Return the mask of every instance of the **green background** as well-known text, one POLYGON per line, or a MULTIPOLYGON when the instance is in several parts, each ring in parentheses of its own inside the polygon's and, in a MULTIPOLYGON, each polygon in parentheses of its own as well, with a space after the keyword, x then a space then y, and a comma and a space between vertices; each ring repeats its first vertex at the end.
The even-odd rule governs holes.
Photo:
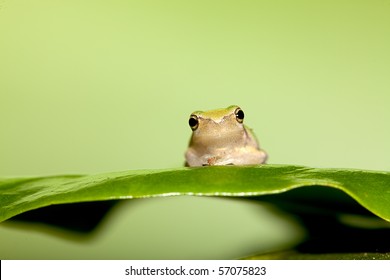
MULTIPOLYGON (((269 163, 297 164, 318 167, 354 168, 384 170, 390 170, 390 16, 390 2, 381 0, 367 1, 166 1, 41 1, 0 1, 0 176, 7 177, 61 174, 88 174, 133 169, 168 168, 182 166, 190 132, 187 121, 191 111, 225 107, 232 104, 240 105, 246 113, 246 124, 253 128, 262 146, 270 154, 269 163)), ((238 201, 208 198, 178 197, 172 198, 139 200, 123 203, 102 224, 99 232, 90 239, 76 241, 53 236, 51 228, 4 223, 0 227, 0 258, 235 258, 259 251, 267 251, 301 239, 304 234, 298 223, 279 218, 270 208, 238 201)))

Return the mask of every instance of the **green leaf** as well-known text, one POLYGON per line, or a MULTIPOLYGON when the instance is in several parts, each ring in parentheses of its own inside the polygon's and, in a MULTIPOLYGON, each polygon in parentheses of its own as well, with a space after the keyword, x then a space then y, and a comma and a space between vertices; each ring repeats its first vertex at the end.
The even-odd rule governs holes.
POLYGON ((320 186, 338 189, 346 193, 371 212, 390 222, 390 173, 386 172, 342 169, 318 169, 299 166, 285 165, 260 165, 258 166, 224 166, 193 168, 181 168, 165 170, 136 170, 113 173, 86 176, 78 175, 56 176, 32 178, 13 178, 0 180, 0 221, 3 221, 23 212, 55 204, 121 199, 142 198, 161 196, 186 195, 227 197, 252 197, 283 193, 296 188, 312 186, 320 186))

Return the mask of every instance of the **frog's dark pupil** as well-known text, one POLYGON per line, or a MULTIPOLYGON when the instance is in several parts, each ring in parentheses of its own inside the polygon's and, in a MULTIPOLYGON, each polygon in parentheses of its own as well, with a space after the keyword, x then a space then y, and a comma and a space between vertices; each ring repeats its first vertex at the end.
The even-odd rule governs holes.
POLYGON ((196 128, 198 124, 198 120, 194 117, 190 117, 189 122, 189 126, 193 129, 195 129, 196 128))
POLYGON ((236 118, 240 121, 242 122, 244 118, 244 112, 242 110, 238 110, 236 113, 236 118))

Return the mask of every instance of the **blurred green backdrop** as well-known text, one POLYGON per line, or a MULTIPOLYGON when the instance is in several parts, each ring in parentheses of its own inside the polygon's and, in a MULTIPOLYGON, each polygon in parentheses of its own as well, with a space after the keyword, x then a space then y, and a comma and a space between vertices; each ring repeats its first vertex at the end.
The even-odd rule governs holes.
MULTIPOLYGON (((187 123, 188 116, 193 110, 218 108, 234 104, 240 105, 246 113, 246 122, 257 134, 263 147, 270 154, 269 163, 301 164, 316 167, 339 167, 390 170, 390 82, 390 2, 381 0, 361 1, 267 1, 263 0, 225 1, 127 1, 123 0, 97 1, 6 0, 0 3, 0 176, 29 176, 76 173, 94 173, 134 169, 167 168, 181 166, 190 133, 187 123)), ((48 234, 40 227, 0 225, 0 258, 233 258, 297 240, 304 234, 297 224, 280 219, 266 208, 237 201, 206 198, 183 197, 126 202, 109 216, 98 235, 88 241, 77 243, 48 234)))

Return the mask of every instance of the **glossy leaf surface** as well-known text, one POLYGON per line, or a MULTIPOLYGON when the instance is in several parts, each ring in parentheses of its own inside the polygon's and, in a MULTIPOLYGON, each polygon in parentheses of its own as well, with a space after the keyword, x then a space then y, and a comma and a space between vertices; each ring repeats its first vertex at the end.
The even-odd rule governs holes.
POLYGON ((320 186, 342 190, 365 208, 385 220, 390 221, 390 172, 338 169, 318 169, 299 166, 285 165, 263 165, 259 166, 229 166, 194 168, 181 168, 165 170, 137 170, 85 176, 81 175, 52 176, 48 177, 5 179, 0 180, 0 222, 22 213, 34 209, 56 204, 122 199, 157 197, 180 195, 211 196, 226 197, 255 197, 282 193, 301 187, 320 186))

